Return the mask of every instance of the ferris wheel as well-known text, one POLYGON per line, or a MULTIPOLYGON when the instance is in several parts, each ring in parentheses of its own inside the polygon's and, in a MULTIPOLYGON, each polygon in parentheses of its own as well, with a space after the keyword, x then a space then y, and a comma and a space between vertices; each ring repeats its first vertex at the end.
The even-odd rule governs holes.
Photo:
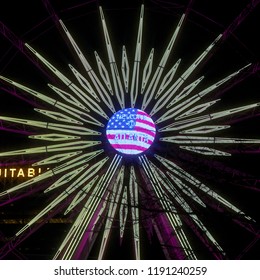
POLYGON ((220 4, 214 3, 211 8, 190 0, 184 4, 179 1, 148 1, 144 3, 124 2, 121 6, 95 1, 73 1, 69 4, 59 4, 54 1, 43 0, 35 11, 42 9, 38 18, 25 21, 23 26, 18 26, 16 35, 4 21, 0 26, 4 41, 0 73, 2 101, 0 119, 1 137, 0 166, 1 187, 0 198, 2 228, 0 258, 107 259, 221 259, 259 258, 259 205, 259 182, 258 169, 260 136, 257 130, 259 123, 259 81, 258 77, 259 63, 255 45, 247 45, 243 40, 242 26, 249 31, 259 1, 252 1, 244 6, 235 5, 232 11, 222 14, 220 4))

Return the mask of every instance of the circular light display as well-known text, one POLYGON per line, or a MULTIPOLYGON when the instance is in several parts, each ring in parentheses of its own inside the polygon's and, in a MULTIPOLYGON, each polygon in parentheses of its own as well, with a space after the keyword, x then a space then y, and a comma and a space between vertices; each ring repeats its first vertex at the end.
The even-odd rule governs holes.
POLYGON ((147 150, 152 144, 154 140, 156 133, 155 125, 153 121, 149 115, 143 111, 138 109, 132 108, 127 108, 119 111, 114 114, 110 119, 107 125, 106 132, 107 138, 110 143, 115 150, 124 154, 133 155, 139 154, 147 150))

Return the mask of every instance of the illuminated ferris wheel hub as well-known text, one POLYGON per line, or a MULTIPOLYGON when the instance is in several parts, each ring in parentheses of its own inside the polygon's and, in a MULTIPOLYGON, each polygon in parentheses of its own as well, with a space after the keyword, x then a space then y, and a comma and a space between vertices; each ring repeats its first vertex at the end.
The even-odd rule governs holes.
POLYGON ((106 129, 106 135, 109 142, 114 149, 119 152, 123 154, 134 155, 142 153, 146 151, 153 144, 156 133, 155 125, 151 117, 145 112, 139 109, 133 108, 127 108, 116 112, 109 120, 106 129))

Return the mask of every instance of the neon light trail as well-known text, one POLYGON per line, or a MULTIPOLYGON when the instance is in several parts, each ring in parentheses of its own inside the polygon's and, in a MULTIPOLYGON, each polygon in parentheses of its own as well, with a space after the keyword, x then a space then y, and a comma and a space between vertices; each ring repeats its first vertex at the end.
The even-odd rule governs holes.
MULTIPOLYGON (((35 100, 44 105, 35 108, 38 118, 10 116, 4 114, 0 116, 2 130, 18 132, 35 144, 0 152, 1 162, 23 159, 33 162, 27 173, 28 180, 10 186, 0 192, 0 207, 39 194, 48 197, 41 209, 12 236, 5 243, 0 249, 0 258, 6 258, 36 231, 58 215, 63 215, 73 222, 60 241, 52 258, 57 259, 85 259, 89 258, 106 259, 110 250, 111 235, 116 235, 119 244, 131 243, 133 259, 145 258, 143 242, 156 239, 165 259, 193 259, 202 258, 223 259, 230 258, 228 246, 214 229, 224 219, 240 229, 251 233, 255 239, 259 236, 254 213, 248 213, 235 199, 225 198, 225 189, 219 190, 217 178, 211 182, 209 171, 223 173, 218 160, 231 158, 234 150, 250 146, 253 150, 260 145, 260 139, 252 137, 241 137, 231 136, 232 121, 259 110, 259 101, 222 108, 216 105, 222 99, 213 97, 213 93, 226 86, 252 68, 249 62, 211 82, 202 83, 208 78, 200 75, 200 66, 208 61, 227 38, 227 33, 218 35, 210 39, 188 66, 172 55, 182 32, 185 33, 185 23, 189 13, 176 17, 178 21, 162 54, 153 49, 147 54, 143 29, 145 8, 142 4, 140 11, 136 40, 132 59, 126 46, 122 46, 121 59, 114 51, 114 44, 111 40, 105 17, 106 12, 99 8, 107 58, 95 52, 96 68, 92 66, 80 47, 75 36, 71 33, 69 24, 60 20, 56 22, 82 67, 68 66, 69 73, 51 63, 33 42, 22 44, 32 61, 36 61, 41 69, 48 70, 48 77, 54 77, 46 91, 24 83, 12 80, 7 73, 0 76, 2 86, 10 86, 25 94, 27 100, 35 100), (32 176, 34 171, 42 169, 40 176, 32 176), (218 216, 218 224, 214 222, 211 215, 218 216)), ((7 177, 7 173, 14 177, 22 176, 22 170, 0 168, 0 177, 7 177)))

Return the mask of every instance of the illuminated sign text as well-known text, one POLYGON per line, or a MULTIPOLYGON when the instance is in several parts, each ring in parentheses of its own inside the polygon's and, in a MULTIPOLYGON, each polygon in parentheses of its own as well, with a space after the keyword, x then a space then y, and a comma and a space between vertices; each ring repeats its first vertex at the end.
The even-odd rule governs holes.
POLYGON ((0 178, 31 178, 37 176, 42 172, 41 168, 34 168, 30 167, 26 168, 17 168, 11 167, 9 168, 0 168, 0 178))

